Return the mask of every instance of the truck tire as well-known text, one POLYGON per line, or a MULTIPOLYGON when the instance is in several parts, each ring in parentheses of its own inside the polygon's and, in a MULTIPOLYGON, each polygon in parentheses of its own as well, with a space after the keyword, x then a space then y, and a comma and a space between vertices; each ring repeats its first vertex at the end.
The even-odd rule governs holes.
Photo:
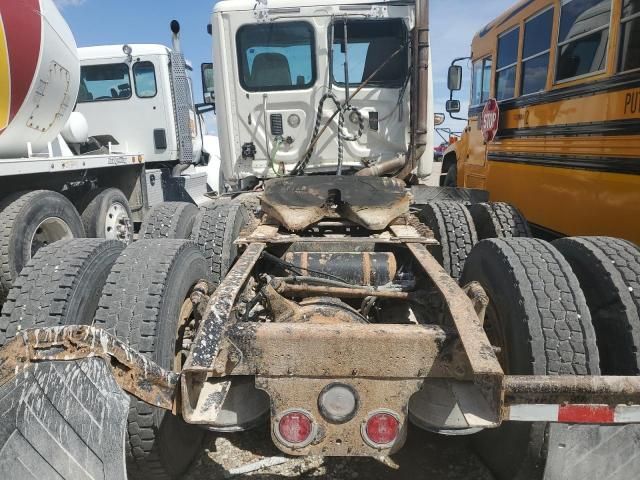
POLYGON ((601 361, 601 369, 604 375, 640 375, 640 249, 629 241, 609 237, 573 237, 556 240, 552 243, 564 256, 571 266, 578 279, 586 297, 596 332, 601 361))
MULTIPOLYGON (((590 310, 596 334, 600 357, 600 370, 603 375, 640 375, 640 249, 629 241, 608 237, 575 237, 556 240, 552 243, 563 255, 570 264, 580 283, 590 310)), ((553 436, 549 448, 549 459, 544 479, 622 479, 640 478, 640 426, 636 425, 618 426, 583 426, 571 428, 553 436)))
POLYGON ((430 249, 435 258, 454 279, 458 279, 462 272, 465 260, 478 240, 475 228, 470 214, 463 204, 456 202, 433 202, 426 205, 418 215, 419 220, 432 230, 439 245, 430 249))
MULTIPOLYGON (((595 332, 584 295, 570 265, 552 245, 541 240, 527 238, 486 239, 478 243, 467 259, 460 282, 463 286, 473 281, 479 282, 488 294, 490 301, 485 318, 485 329, 492 344, 500 348, 498 357, 505 373, 515 375, 582 375, 599 373, 599 360, 595 332)), ((481 432, 472 439, 475 448, 488 467, 499 480, 532 479, 542 478, 546 460, 549 425, 544 423, 507 422, 498 428, 481 432)), ((561 432, 567 429, 567 425, 553 425, 561 432)))
POLYGON ((71 202, 64 196, 56 192, 44 190, 18 192, 9 195, 0 201, 0 307, 4 302, 13 282, 24 266, 41 247, 59 240, 76 238, 85 236, 82 220, 71 202))
POLYGON ((509 203, 501 202, 489 202, 485 203, 480 203, 467 206, 473 219, 480 240, 491 238, 532 237, 531 232, 527 221, 518 209, 509 203))
POLYGON ((47 327, 76 324, 88 325, 92 323, 105 282, 113 264, 124 248, 122 243, 114 240, 92 239, 71 239, 41 248, 23 269, 16 279, 4 305, 0 319, 0 346, 16 335, 19 330, 34 327, 47 327))
MULTIPOLYGON (((138 240, 127 247, 116 261, 106 282, 95 318, 95 324, 104 328, 169 371, 174 368, 176 335, 181 308, 191 289, 201 279, 206 278, 208 272, 207 263, 197 246, 188 241, 167 239, 138 240)), ((133 480, 175 478, 184 472, 200 449, 204 433, 203 429, 186 423, 179 417, 131 397, 131 404, 128 421, 128 435, 125 443, 129 478, 133 480)))
POLYGON ((193 229, 192 238, 198 245, 204 254, 209 266, 209 273, 208 280, 217 286, 232 266, 238 254, 238 246, 233 242, 239 237, 240 233, 250 222, 250 215, 246 207, 240 203, 230 203, 212 204, 203 208, 193 229))
POLYGON ((193 204, 185 202, 163 202, 151 208, 147 215, 142 223, 139 233, 139 238, 144 239, 157 239, 161 238, 174 239, 189 239, 197 216, 199 212, 198 208, 193 204))
POLYGON ((127 199, 123 192, 116 188, 104 188, 93 190, 85 195, 81 202, 79 209, 83 223, 86 235, 91 238, 105 238, 111 240, 117 240, 127 244, 131 243, 133 236, 133 226, 132 213, 127 199))
POLYGON ((90 358, 77 361, 38 362, 33 364, 10 381, 0 387, 0 410, 2 414, 2 422, 0 426, 0 478, 7 479, 126 480, 126 471, 123 453, 123 445, 129 401, 127 396, 118 386, 104 360, 100 358, 90 358))

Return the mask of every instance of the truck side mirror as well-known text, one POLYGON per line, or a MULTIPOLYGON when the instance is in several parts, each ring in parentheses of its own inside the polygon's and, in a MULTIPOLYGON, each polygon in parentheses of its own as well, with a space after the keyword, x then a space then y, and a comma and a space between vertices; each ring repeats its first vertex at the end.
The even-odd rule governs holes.
POLYGON ((462 86, 462 67, 458 65, 451 65, 448 70, 448 89, 451 91, 457 91, 461 90, 462 86))
POLYGON ((461 109, 461 105, 459 100, 455 100, 451 99, 453 100, 448 100, 447 99, 445 108, 448 113, 456 113, 460 112, 461 109))
POLYGON ((215 105, 215 98, 214 75, 213 63, 203 63, 201 66, 202 79, 203 95, 204 104, 215 105))
POLYGON ((443 113, 435 113, 434 116, 434 125, 437 126, 438 126, 444 123, 445 119, 445 114, 443 113))

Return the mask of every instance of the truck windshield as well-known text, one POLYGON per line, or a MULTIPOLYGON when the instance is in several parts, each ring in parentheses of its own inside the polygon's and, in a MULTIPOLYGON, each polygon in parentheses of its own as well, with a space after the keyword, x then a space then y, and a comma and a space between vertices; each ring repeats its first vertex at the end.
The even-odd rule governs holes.
MULTIPOLYGON (((407 67, 406 38, 406 29, 404 23, 401 19, 385 19, 383 20, 346 20, 346 27, 349 86, 357 86, 374 73, 377 68, 400 48, 404 46, 405 50, 394 56, 373 78, 367 85, 382 87, 401 87, 406 77, 407 67)), ((341 86, 345 84, 344 64, 345 60, 344 42, 345 36, 345 21, 337 20, 334 24, 334 28, 332 52, 332 78, 334 83, 341 86)))
POLYGON ((129 68, 127 64, 108 64, 104 65, 81 66, 81 78, 78 99, 79 103, 128 99, 132 96, 131 82, 130 77, 129 68))
POLYGON ((237 43, 240 78, 241 84, 246 91, 254 91, 293 90, 309 88, 315 81, 314 37, 312 28, 307 22, 288 22, 283 23, 252 25, 247 25, 239 29, 237 36, 237 43))

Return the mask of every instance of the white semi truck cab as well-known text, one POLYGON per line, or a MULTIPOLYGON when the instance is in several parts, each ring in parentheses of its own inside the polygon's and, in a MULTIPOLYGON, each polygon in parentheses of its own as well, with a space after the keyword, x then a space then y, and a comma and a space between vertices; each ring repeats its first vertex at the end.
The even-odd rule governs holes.
MULTIPOLYGON (((215 102, 224 181, 240 188, 262 179, 290 174, 313 173, 393 173, 405 169, 404 176, 414 172, 423 177, 431 172, 433 133, 433 113, 420 119, 424 124, 418 137, 411 136, 412 127, 418 119, 411 116, 411 92, 418 87, 412 84, 410 34, 415 25, 415 9, 413 4, 373 4, 359 1, 340 3, 313 0, 294 5, 289 1, 279 0, 262 3, 237 0, 217 2, 212 16, 213 66, 204 67, 205 101, 215 102), (421 151, 415 156, 415 146, 421 151)), ((428 41, 425 37, 423 55, 425 86, 430 82, 428 41)), ((432 104, 432 88, 423 88, 424 105, 432 104)))
MULTIPOLYGON (((174 90, 176 86, 172 77, 172 63, 180 60, 172 59, 173 51, 164 45, 136 44, 87 47, 78 49, 80 64, 80 85, 75 111, 82 113, 88 121, 90 137, 114 140, 134 151, 144 153, 146 163, 182 161, 196 164, 202 153, 202 131, 193 100, 191 79, 187 70, 186 82, 181 88, 187 87, 180 99, 174 90), (186 114, 186 132, 180 132, 176 118, 175 106, 179 101, 186 114), (188 152, 181 152, 179 137, 183 133, 191 140, 186 145, 188 152)), ((191 69, 186 63, 178 67, 191 69)))

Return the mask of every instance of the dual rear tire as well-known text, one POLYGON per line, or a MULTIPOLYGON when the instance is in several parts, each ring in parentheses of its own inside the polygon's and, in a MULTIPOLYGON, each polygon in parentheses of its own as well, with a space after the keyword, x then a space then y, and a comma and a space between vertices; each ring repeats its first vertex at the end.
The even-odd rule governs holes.
MULTIPOLYGON (((140 240, 126 248, 121 242, 98 239, 73 239, 42 248, 25 267, 12 288, 0 320, 0 347, 23 329, 78 324, 93 324, 104 328, 166 369, 173 370, 178 346, 178 326, 181 310, 194 284, 208 276, 209 265, 197 245, 188 241, 165 239, 140 240)), ((175 478, 184 472, 200 449, 205 431, 198 427, 186 424, 181 418, 130 397, 127 422, 114 420, 113 430, 124 429, 113 437, 124 439, 129 479, 175 478)), ((64 399, 75 389, 66 390, 65 381, 87 390, 80 392, 81 410, 96 418, 103 418, 100 410, 106 407, 101 395, 89 395, 103 380, 96 380, 95 375, 102 375, 112 380, 107 389, 115 410, 121 402, 110 373, 101 360, 50 364, 55 372, 58 388, 40 391, 44 403, 71 404, 64 399), (85 366, 91 369, 87 386, 74 379, 85 366)), ((36 416, 25 426, 20 413, 23 407, 34 409, 26 404, 15 410, 14 427, 23 430, 27 442, 38 446, 47 438, 74 427, 77 416, 69 412, 44 420, 36 416)), ((92 451, 103 461, 113 453, 112 449, 106 451, 96 435, 69 435, 59 440, 60 446, 85 471, 94 471, 95 456, 83 456, 86 450, 92 451)), ((23 386, 16 380, 17 384, 1 389, 0 394, 20 405, 21 398, 31 402, 31 397, 20 397, 23 386)), ((21 462, 27 465, 43 463, 32 450, 24 450, 21 462)), ((42 383, 43 368, 36 366, 30 369, 29 382, 42 383)), ((7 460, 4 446, 13 440, 0 434, 0 466, 7 460)), ((114 464, 104 472, 125 471, 114 464)))
MULTIPOLYGON (((601 237, 563 238, 551 244, 531 238, 526 222, 515 208, 507 204, 493 203, 472 205, 466 208, 458 202, 434 202, 422 210, 419 218, 431 228, 441 245, 432 249, 432 254, 462 286, 476 280, 484 287, 490 299, 485 325, 489 339, 499 349, 498 358, 507 374, 640 375, 640 249, 625 240, 601 237)), ((593 426, 514 422, 473 436, 472 441, 478 453, 498 479, 579 480, 601 478, 635 478, 640 476, 640 427, 636 425, 616 426, 593 426)))
MULTIPOLYGON (((640 250, 628 241, 605 237, 564 238, 551 244, 541 240, 524 238, 491 239, 479 242, 467 258, 460 280, 461 286, 477 280, 491 299, 485 318, 485 330, 492 344, 499 347, 497 356, 506 374, 519 375, 638 375, 640 371, 639 355, 640 345, 640 250)), ((640 474, 640 429, 637 425, 605 426, 507 422, 498 429, 485 431, 473 437, 472 442, 483 460, 498 479, 516 479, 575 480, 605 478, 637 478, 640 474)))

